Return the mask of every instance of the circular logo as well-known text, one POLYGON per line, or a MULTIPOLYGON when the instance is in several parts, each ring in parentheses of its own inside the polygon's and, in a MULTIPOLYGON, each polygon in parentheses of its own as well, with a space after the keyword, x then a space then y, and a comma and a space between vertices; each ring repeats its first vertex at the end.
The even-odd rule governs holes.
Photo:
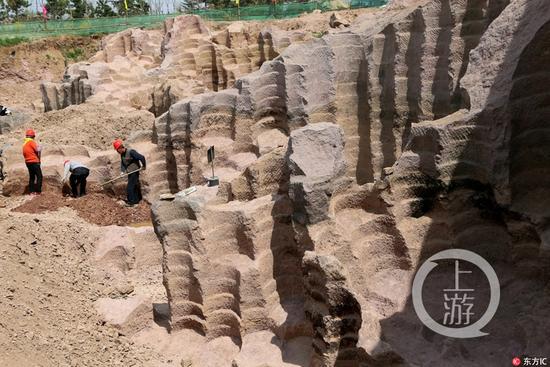
POLYGON ((446 336, 456 338, 473 338, 488 335, 488 333, 482 332, 481 329, 488 324, 493 317, 497 310, 500 299, 500 286, 497 275, 492 267, 484 258, 473 252, 461 249, 448 249, 440 252, 432 256, 424 262, 417 272, 414 279, 412 289, 412 295, 413 305, 418 317, 422 323, 436 333, 446 336), (452 328, 438 323, 430 316, 424 306, 422 298, 422 290, 424 282, 429 273, 439 265, 433 261, 448 259, 463 260, 474 264, 485 274, 489 282, 491 295, 488 307, 484 315, 474 323, 465 327, 459 328, 452 328))
POLYGON ((521 359, 517 357, 515 357, 514 359, 513 357, 512 364, 513 366, 517 366, 516 367, 521 365, 521 359))

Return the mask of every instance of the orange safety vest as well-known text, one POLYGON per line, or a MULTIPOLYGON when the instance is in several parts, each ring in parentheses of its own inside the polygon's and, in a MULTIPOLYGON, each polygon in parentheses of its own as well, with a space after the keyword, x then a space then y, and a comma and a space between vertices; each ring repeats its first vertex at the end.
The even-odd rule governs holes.
POLYGON ((25 163, 40 163, 39 150, 39 148, 37 144, 33 139, 29 138, 25 138, 25 142, 23 145, 23 154, 25 161, 25 163))

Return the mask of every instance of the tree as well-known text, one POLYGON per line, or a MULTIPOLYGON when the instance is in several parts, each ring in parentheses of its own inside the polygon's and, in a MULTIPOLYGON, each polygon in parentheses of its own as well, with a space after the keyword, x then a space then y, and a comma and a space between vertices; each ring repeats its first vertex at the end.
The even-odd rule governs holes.
POLYGON ((113 9, 109 4, 107 0, 98 0, 95 8, 93 12, 94 17, 109 17, 116 16, 116 14, 113 9))
POLYGON ((88 5, 85 0, 71 0, 72 16, 74 18, 83 18, 88 15, 89 15, 88 5))
POLYGON ((202 1, 200 0, 185 0, 183 1, 182 1, 179 8, 179 12, 186 13, 186 12, 190 12, 194 10, 199 8, 202 1))
POLYGON ((54 18, 60 18, 65 14, 68 12, 69 0, 47 0, 46 8, 48 12, 49 15, 54 18))
POLYGON ((113 3, 119 15, 136 15, 149 14, 150 9, 150 5, 144 0, 126 0, 126 5, 124 0, 114 0, 113 3), (128 9, 125 8, 127 4, 128 9))
POLYGON ((30 5, 28 1, 26 0, 7 0, 5 4, 5 6, 7 10, 7 12, 11 12, 15 14, 16 19, 22 11, 23 13, 25 9, 30 5))
POLYGON ((7 16, 7 9, 4 0, 0 0, 0 20, 4 20, 7 16))
POLYGON ((149 14, 151 9, 150 4, 145 0, 134 0, 133 2, 134 8, 133 8, 137 15, 138 14, 149 14))
POLYGON ((231 7, 234 3, 234 1, 230 0, 207 0, 208 7, 212 7, 217 9, 221 9, 231 7))

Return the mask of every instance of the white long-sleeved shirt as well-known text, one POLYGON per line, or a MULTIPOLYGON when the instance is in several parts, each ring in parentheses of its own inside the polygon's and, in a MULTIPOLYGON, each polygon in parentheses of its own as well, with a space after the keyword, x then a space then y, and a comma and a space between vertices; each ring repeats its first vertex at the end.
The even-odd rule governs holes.
POLYGON ((79 167, 88 168, 79 162, 75 161, 70 161, 65 164, 64 169, 63 181, 66 181, 68 178, 70 173, 75 169, 79 167))

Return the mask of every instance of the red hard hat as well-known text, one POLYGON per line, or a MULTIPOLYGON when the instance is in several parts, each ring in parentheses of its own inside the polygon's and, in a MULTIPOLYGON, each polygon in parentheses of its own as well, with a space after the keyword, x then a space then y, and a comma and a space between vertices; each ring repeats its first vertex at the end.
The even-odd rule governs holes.
POLYGON ((115 150, 119 150, 118 149, 123 146, 123 144, 122 140, 118 139, 117 139, 113 142, 113 146, 115 150))
POLYGON ((27 129, 25 134, 27 135, 25 136, 29 136, 34 137, 36 135, 34 130, 32 129, 27 129))

